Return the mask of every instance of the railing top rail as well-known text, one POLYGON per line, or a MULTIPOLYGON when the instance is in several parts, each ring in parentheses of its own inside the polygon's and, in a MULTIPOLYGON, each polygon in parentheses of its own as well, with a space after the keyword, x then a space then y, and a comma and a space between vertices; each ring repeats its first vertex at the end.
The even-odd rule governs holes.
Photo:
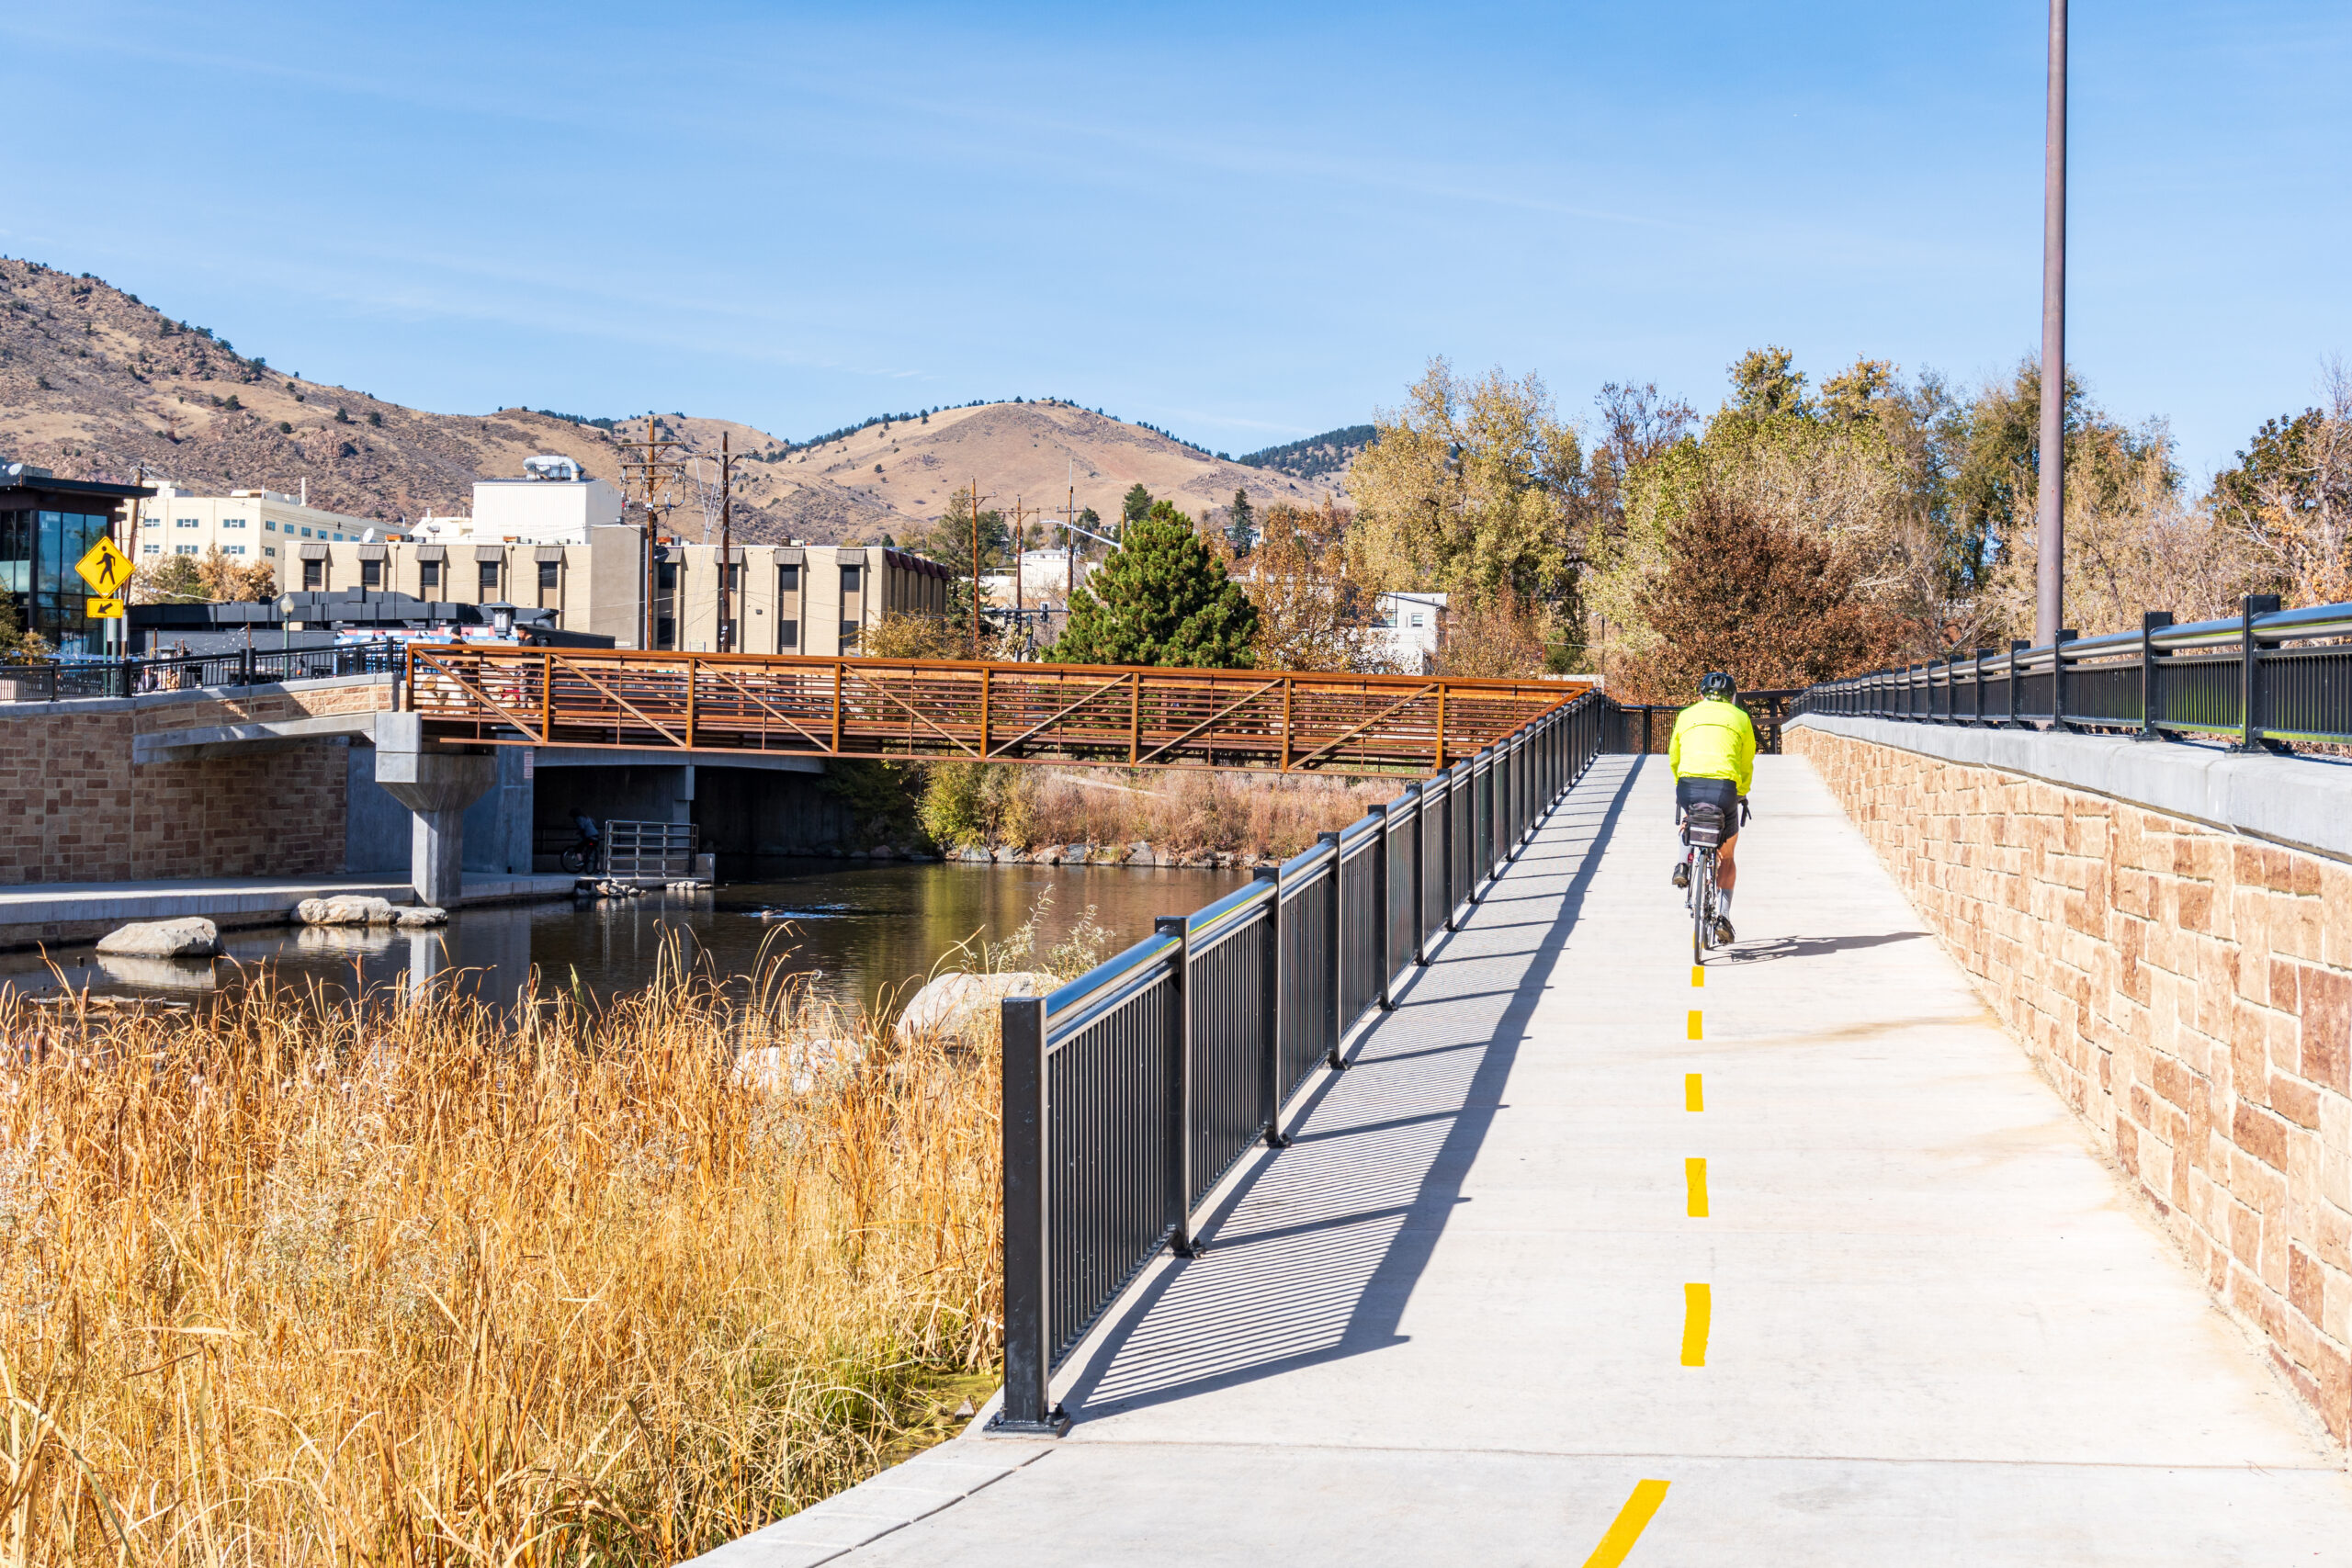
POLYGON ((1202 942, 1243 920, 1258 908, 1272 901, 1278 890, 1274 878, 1260 876, 1187 916, 1188 941, 1202 942))
MULTIPOLYGON (((2256 614, 2249 622, 2244 615, 2164 626, 2144 633, 2146 643, 2165 652, 2205 648, 2220 652, 2237 647, 2250 626, 2256 640, 2272 644, 2308 639, 2352 637, 2352 604, 2335 604, 2256 614)), ((2017 649, 2014 657, 2021 671, 2045 672, 2060 656, 2070 664, 2083 660, 2137 655, 2143 644, 2143 632, 2132 629, 2017 649)), ((1841 678, 1811 689, 1837 690, 1891 677, 1922 675, 1932 682, 1937 671, 1962 668, 1981 671, 1988 667, 2007 668, 2012 655, 2008 649, 1982 649, 1959 653, 1929 661, 1841 678)))
POLYGON ((462 656, 491 661, 539 663, 549 658, 571 663, 606 664, 649 669, 678 665, 718 667, 831 668, 837 665, 873 670, 1074 677, 1143 676, 1157 683, 1259 684, 1276 680, 1331 690, 1490 694, 1521 697, 1547 696, 1564 704, 1597 688, 1590 677, 1531 680, 1488 677, 1419 676, 1353 672, 1055 663, 1047 662, 644 650, 623 649, 538 648, 412 642, 405 645, 411 659, 462 656))
POLYGON ((1182 946, 1180 939, 1169 933, 1156 931, 1073 980, 1047 994, 1046 1000, 1046 1024, 1049 1043, 1120 998, 1136 984, 1157 977, 1157 970, 1182 946))

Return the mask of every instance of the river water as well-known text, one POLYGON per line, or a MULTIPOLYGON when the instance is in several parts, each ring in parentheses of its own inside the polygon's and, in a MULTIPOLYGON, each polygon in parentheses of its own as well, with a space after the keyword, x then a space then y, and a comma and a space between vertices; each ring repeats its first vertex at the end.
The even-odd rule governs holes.
MULTIPOLYGON (((447 927, 415 932, 284 927, 223 932, 226 959, 210 964, 97 957, 88 946, 51 951, 66 984, 102 994, 160 996, 192 1000, 232 992, 266 966, 278 983, 320 987, 332 998, 435 977, 503 1006, 520 995, 536 966, 543 992, 580 986, 601 998, 633 990, 650 981, 667 942, 724 978, 749 975, 772 954, 836 1001, 863 1008, 907 993, 934 968, 978 967, 952 955, 960 942, 1007 942, 1035 916, 1037 954, 1067 942, 1091 918, 1105 956, 1149 934, 1153 916, 1191 912, 1247 880, 1246 871, 887 863, 811 860, 766 862, 752 880, 694 894, 651 893, 634 899, 492 907, 456 911, 447 927)), ((55 991, 60 979, 36 953, 0 953, 0 982, 28 991, 55 991)))

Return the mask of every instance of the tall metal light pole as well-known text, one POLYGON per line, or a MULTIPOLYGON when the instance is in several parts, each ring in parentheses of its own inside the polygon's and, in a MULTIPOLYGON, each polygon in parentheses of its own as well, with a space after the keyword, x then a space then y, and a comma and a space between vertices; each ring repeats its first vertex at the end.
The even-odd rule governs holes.
POLYGON ((2066 0, 2050 0, 2045 154, 2045 229, 2037 525, 2037 607, 2034 637, 2037 645, 2053 643, 2064 623, 2064 409, 2066 377, 2064 350, 2066 118, 2066 0))

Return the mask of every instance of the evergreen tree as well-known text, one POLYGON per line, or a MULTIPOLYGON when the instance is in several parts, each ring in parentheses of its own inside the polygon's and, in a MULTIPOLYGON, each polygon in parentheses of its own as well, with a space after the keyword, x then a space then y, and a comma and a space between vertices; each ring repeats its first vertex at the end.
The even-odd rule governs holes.
POLYGON ((1149 514, 1154 505, 1154 499, 1147 488, 1138 480, 1125 494, 1123 501, 1123 524, 1131 525, 1140 521, 1149 514))
POLYGON ((1167 502, 1157 502, 1125 530, 1122 544, 1073 597, 1067 626, 1048 656, 1057 662, 1227 668, 1251 667, 1259 611, 1194 532, 1191 520, 1167 502))
POLYGON ((1245 488, 1236 488, 1231 509, 1231 518, 1226 534, 1238 553, 1247 553, 1255 542, 1255 517, 1245 488))

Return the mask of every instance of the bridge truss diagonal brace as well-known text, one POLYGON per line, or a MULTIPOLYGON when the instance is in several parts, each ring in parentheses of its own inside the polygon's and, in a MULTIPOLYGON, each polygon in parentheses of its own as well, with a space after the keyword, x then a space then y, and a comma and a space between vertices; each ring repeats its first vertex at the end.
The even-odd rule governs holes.
MULTIPOLYGON (((1161 755, 1174 750, 1233 715, 1268 694, 1277 691, 1286 691, 1290 683, 1286 678, 1266 682, 1198 724, 1183 734, 1163 742, 1136 758, 1136 765, 1151 764, 1161 755)), ((1286 723, 1283 736, 1285 754, 1288 750, 1288 730, 1286 723)))
POLYGON ((450 681, 481 704, 527 735, 534 737, 538 745, 549 744, 548 736, 538 723, 536 716, 526 718, 492 697, 484 686, 469 678, 464 672, 428 653, 419 653, 418 662, 429 666, 434 672, 450 681))

